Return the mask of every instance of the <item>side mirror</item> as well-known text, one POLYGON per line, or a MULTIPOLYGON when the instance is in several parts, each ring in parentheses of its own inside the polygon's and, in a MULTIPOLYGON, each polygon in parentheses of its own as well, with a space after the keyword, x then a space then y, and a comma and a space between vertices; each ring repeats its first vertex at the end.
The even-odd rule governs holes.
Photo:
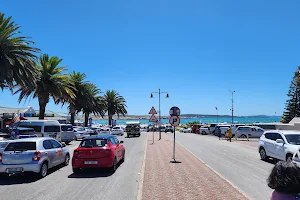
POLYGON ((63 142, 62 147, 66 147, 66 144, 64 143, 63 142))
POLYGON ((276 139, 276 143, 284 144, 284 141, 281 139, 276 139))
POLYGON ((124 141, 120 141, 121 144, 125 142, 124 141))

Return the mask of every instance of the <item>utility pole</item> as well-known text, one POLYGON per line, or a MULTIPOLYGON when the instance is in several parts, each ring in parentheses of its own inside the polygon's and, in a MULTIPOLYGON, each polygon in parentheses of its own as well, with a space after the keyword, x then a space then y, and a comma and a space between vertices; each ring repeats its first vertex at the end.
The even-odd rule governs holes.
POLYGON ((228 90, 232 93, 232 106, 231 110, 232 120, 232 124, 234 124, 234 118, 233 120, 234 110, 234 104, 233 106, 234 102, 233 97, 233 93, 235 93, 235 91, 228 90))
POLYGON ((218 111, 218 107, 215 107, 217 112, 217 124, 218 122, 218 117, 219 119, 218 111))

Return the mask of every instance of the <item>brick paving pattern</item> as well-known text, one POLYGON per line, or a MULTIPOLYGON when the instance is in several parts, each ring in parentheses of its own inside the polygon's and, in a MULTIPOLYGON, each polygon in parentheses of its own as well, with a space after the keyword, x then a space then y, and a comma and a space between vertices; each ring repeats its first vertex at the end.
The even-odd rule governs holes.
POLYGON ((157 142, 157 135, 154 143, 152 146, 152 133, 148 133, 148 138, 143 185, 142 198, 144 200, 176 200, 174 199, 183 200, 204 200, 208 199, 223 200, 244 200, 248 199, 241 193, 209 168, 192 154, 178 144, 176 144, 176 160, 183 163, 171 163, 173 150, 173 139, 162 133, 162 139, 157 142))

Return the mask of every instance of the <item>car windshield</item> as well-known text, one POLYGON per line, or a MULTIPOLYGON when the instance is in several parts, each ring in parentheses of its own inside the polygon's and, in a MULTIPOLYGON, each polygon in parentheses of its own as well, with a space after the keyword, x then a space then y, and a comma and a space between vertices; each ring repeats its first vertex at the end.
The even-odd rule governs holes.
POLYGON ((77 131, 84 131, 86 129, 82 128, 78 128, 77 131))
POLYGON ((65 126, 61 126, 62 131, 73 131, 73 127, 71 126, 67 126, 63 125, 65 126))
POLYGON ((7 147, 6 146, 5 151, 21 151, 36 150, 36 142, 11 142, 13 143, 9 143, 7 147))
POLYGON ((60 128, 58 124, 57 126, 45 126, 44 128, 44 132, 60 132, 60 128))
POLYGON ((287 139, 288 143, 295 145, 300 145, 300 134, 292 134, 288 135, 285 135, 286 139, 287 139))
POLYGON ((107 139, 87 139, 83 141, 82 141, 80 145, 80 147, 87 148, 98 147, 102 147, 107 146, 107 139))

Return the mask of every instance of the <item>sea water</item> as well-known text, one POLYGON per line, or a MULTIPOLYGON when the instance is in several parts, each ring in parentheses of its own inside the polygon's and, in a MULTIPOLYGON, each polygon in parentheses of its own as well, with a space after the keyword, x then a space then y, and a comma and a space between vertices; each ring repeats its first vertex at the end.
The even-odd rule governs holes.
MULTIPOLYGON (((280 122, 281 117, 234 117, 234 123, 244 124, 261 123, 267 123, 280 122)), ((217 123, 217 122, 221 123, 228 122, 226 123, 231 123, 233 118, 229 117, 223 117, 221 118, 181 118, 180 120, 180 124, 185 124, 190 122, 205 123, 217 123)), ((123 125, 127 122, 139 121, 142 124, 153 124, 153 122, 149 122, 148 119, 143 119, 127 120, 119 119, 121 120, 115 119, 117 120, 117 124, 122 125, 123 125)), ((103 124, 108 124, 108 120, 93 120, 94 123, 103 124)), ((166 119, 161 119, 162 124, 168 124, 170 120, 166 119)))

